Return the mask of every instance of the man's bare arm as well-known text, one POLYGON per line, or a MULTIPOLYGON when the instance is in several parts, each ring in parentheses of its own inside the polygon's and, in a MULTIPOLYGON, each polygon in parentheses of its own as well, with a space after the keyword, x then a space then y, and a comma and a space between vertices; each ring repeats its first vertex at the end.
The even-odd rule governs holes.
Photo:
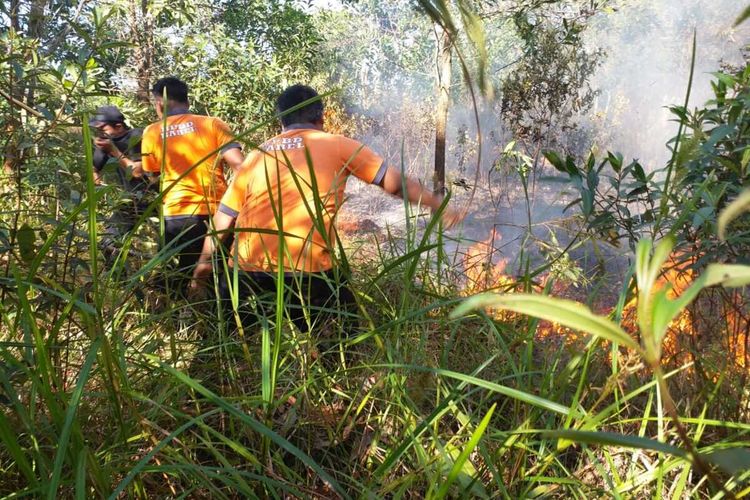
POLYGON ((234 147, 223 152, 222 157, 228 166, 236 173, 244 161, 244 156, 242 152, 239 148, 234 147))
POLYGON ((201 254, 194 270, 193 277, 190 287, 194 289, 200 288, 207 277, 211 274, 213 267, 212 261, 216 248, 216 241, 223 242, 229 236, 229 231, 234 225, 236 218, 217 210, 213 217, 213 232, 209 232, 205 238, 201 254))
POLYGON ((106 154, 116 160, 121 168, 131 168, 133 177, 139 178, 143 177, 142 160, 132 160, 123 152, 116 147, 110 139, 96 137, 94 141, 97 148, 101 149, 106 154))
MULTIPOLYGON (((379 185, 388 193, 406 200, 412 203, 420 203, 436 211, 441 205, 443 200, 443 196, 435 195, 432 191, 425 188, 418 180, 408 177, 402 180, 402 175, 400 171, 392 167, 388 167, 384 176, 379 185)), ((449 228, 463 219, 463 214, 447 206, 442 214, 443 223, 449 228)))
POLYGON ((134 161, 129 159, 124 153, 120 153, 119 156, 115 156, 116 159, 121 168, 126 168, 130 167, 131 169, 132 176, 136 178, 142 178, 144 174, 144 171, 142 167, 142 161, 140 160, 134 161))

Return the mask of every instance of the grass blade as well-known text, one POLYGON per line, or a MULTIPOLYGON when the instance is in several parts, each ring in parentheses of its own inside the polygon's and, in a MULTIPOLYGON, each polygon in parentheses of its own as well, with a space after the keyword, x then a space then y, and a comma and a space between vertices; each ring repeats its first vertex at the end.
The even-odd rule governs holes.
POLYGON ((485 431, 495 410, 497 404, 495 402, 473 433, 470 439, 456 460, 446 480, 441 486, 434 498, 441 499, 447 495, 451 485, 455 482, 469 456, 479 442, 485 431))
MULTIPOLYGON (((161 362, 156 357, 152 358, 167 372, 178 380, 203 396, 248 426, 254 431, 268 439, 294 456, 318 474, 320 478, 326 482, 340 495, 344 498, 349 498, 344 489, 308 455, 284 438, 246 413, 243 412, 196 381, 173 367, 161 362)), ((110 498, 114 500, 117 495, 113 493, 110 498)), ((118 494, 123 490, 119 489, 118 494)))
POLYGON ((64 424, 57 447, 53 468, 53 472, 48 485, 47 498, 53 500, 57 495, 57 490, 65 457, 68 451, 68 443, 75 417, 82 394, 100 347, 101 339, 97 339, 92 344, 79 375, 78 381, 68 404, 64 424))
POLYGON ((648 450, 660 452, 684 459, 689 460, 689 455, 685 450, 659 441, 638 436, 631 436, 608 432, 581 431, 568 429, 564 430, 544 431, 540 433, 542 437, 549 438, 554 438, 572 441, 580 443, 596 445, 605 445, 648 450))
MULTIPOLYGON (((750 210, 750 190, 744 190, 740 195, 721 211, 717 221, 717 231, 720 241, 726 241, 726 229, 730 222, 744 213, 750 210)), ((748 16, 750 16, 750 7, 748 7, 748 16)))
POLYGON ((482 294, 470 298, 452 312, 451 317, 455 318, 475 309, 485 307, 493 307, 512 311, 557 323, 572 329, 582 331, 640 352, 640 347, 627 333, 614 323, 605 318, 595 315, 585 306, 574 301, 533 294, 482 294))

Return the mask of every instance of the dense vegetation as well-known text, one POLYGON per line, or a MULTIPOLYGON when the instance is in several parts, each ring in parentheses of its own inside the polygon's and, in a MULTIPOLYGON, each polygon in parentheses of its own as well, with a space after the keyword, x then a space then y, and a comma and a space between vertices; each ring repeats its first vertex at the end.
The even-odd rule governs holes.
POLYGON ((750 65, 728 66, 712 78, 713 99, 694 109, 681 102, 670 109, 679 126, 663 168, 650 169, 617 153, 596 154, 573 117, 590 107, 596 91, 588 85, 603 54, 584 46, 581 37, 591 19, 612 6, 606 2, 440 2, 348 2, 339 10, 315 9, 301 1, 223 0, 215 4, 115 1, 104 4, 12 0, 2 5, 0 112, 4 158, 0 205, 0 495, 6 497, 432 497, 742 497, 750 493, 748 299, 750 236, 746 217, 750 134, 750 65), (386 228, 374 238, 348 234, 340 259, 355 288, 362 331, 338 344, 342 331, 318 328, 302 331, 272 317, 256 331, 233 332, 208 300, 171 300, 156 288, 176 249, 159 249, 158 199, 123 246, 120 260, 106 263, 97 246, 102 220, 125 196, 117 187, 94 185, 87 114, 104 102, 118 104, 134 125, 149 123, 148 87, 158 77, 176 73, 191 84, 194 108, 230 122, 249 148, 276 130, 271 98, 289 83, 305 81, 329 93, 327 120, 333 131, 372 136, 406 168, 431 176, 419 155, 435 136, 437 95, 395 115, 374 96, 357 94, 364 80, 383 97, 435 88, 433 72, 424 67, 447 40, 454 70, 449 85, 454 105, 476 104, 497 113, 511 136, 495 157, 471 165, 486 138, 464 133, 452 147, 460 165, 446 176, 459 202, 475 196, 461 193, 461 178, 501 173, 527 197, 528 237, 506 272, 485 254, 476 259, 456 257, 461 244, 433 218, 404 206, 405 228, 386 228), (535 240, 529 196, 535 184, 553 170, 575 195, 566 211, 565 234, 550 234, 541 258, 525 243, 535 240), (626 248, 630 270, 615 277, 606 271, 605 250, 626 248), (585 279, 573 256, 589 251, 601 265, 585 279))

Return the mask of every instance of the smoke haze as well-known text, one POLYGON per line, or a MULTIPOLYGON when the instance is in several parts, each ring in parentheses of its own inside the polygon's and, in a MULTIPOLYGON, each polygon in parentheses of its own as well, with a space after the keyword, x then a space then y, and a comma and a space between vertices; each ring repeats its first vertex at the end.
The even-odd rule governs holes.
MULTIPOLYGON (((749 41, 750 22, 738 28, 731 27, 742 9, 736 0, 635 0, 618 2, 614 11, 599 14, 590 20, 584 35, 584 46, 589 50, 604 49, 604 56, 590 83, 598 93, 591 108, 577 117, 583 144, 602 156, 606 150, 621 152, 626 159, 638 158, 647 170, 663 167, 669 153, 666 144, 677 130, 667 106, 683 105, 689 77, 693 32, 697 36, 695 70, 689 107, 702 106, 711 96, 711 73, 720 70, 722 63, 737 64, 742 62, 742 50, 749 41)), ((464 96, 453 100, 449 113, 448 136, 448 184, 465 181, 476 190, 469 216, 458 236, 483 242, 495 227, 503 235, 495 243, 506 256, 516 254, 520 243, 527 233, 528 215, 518 175, 512 174, 504 179, 492 169, 506 144, 512 139, 501 120, 495 104, 483 103, 480 112, 483 144, 479 183, 474 187, 477 148, 475 119, 470 104, 464 96)), ((400 74, 399 81, 417 83, 396 88, 383 85, 355 90, 366 97, 358 111, 370 117, 374 125, 361 139, 385 156, 390 163, 403 167, 431 184, 434 140, 434 87, 424 81, 428 67, 435 67, 431 59, 419 75, 400 74)), ((531 207, 532 236, 548 242, 556 226, 548 222, 563 215, 563 207, 573 198, 558 184, 540 183, 532 194, 531 207)), ((350 189, 353 199, 349 208, 359 217, 372 217, 378 224, 403 225, 403 204, 388 199, 376 190, 357 185, 350 189)), ((469 201, 469 192, 454 185, 454 203, 461 208, 469 201)), ((508 52, 506 61, 492 61, 494 67, 502 67, 519 55, 508 52)), ((514 69, 512 64, 495 78, 502 78, 514 69)))
POLYGON ((720 70, 721 63, 739 64, 742 60, 742 49, 749 41, 747 27, 731 27, 741 10, 738 0, 716 0, 709 2, 697 0, 655 0, 622 2, 616 12, 597 17, 586 32, 587 45, 605 50, 606 55, 603 63, 593 78, 592 86, 600 92, 590 113, 583 120, 584 126, 591 132, 599 147, 621 152, 627 157, 640 158, 649 169, 662 166, 669 156, 665 144, 677 131, 667 106, 683 104, 688 86, 694 29, 696 36, 695 70, 689 107, 701 107, 711 96, 710 73, 720 70))

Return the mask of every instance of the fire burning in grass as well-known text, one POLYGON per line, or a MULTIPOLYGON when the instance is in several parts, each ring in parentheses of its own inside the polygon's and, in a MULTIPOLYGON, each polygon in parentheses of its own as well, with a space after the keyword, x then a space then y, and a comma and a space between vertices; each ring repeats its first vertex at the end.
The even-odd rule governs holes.
MULTIPOLYGON (((536 293, 543 293, 552 277, 548 274, 541 275, 538 281, 530 284, 519 281, 507 272, 507 259, 498 257, 497 243, 502 240, 502 234, 494 227, 488 238, 469 247, 464 255, 463 260, 464 273, 466 281, 461 293, 467 296, 487 291, 506 293, 528 291, 529 286, 536 293)), ((567 345, 577 341, 583 335, 557 324, 546 321, 539 321, 536 330, 535 339, 563 340, 567 345)), ((570 297, 573 288, 565 282, 556 280, 549 283, 551 295, 570 297)), ((510 322, 526 320, 521 315, 507 311, 494 309, 489 311, 492 316, 498 320, 510 322)))
MULTIPOLYGON (((750 366, 750 302, 742 292, 719 289, 708 289, 703 291, 692 305, 679 313, 671 323, 663 342, 663 363, 681 365, 692 362, 701 367, 705 374, 713 378, 725 367, 735 370, 748 370, 750 366)), ((503 236, 494 228, 488 238, 473 245, 466 252, 463 259, 465 282, 462 294, 469 295, 487 291, 503 293, 527 291, 542 294, 547 287, 550 295, 584 301, 580 290, 561 280, 548 281, 553 279, 549 274, 543 275, 532 285, 517 281, 507 270, 507 260, 500 257, 496 245, 503 236)), ((657 289, 669 288, 667 296, 673 300, 687 290, 697 277, 692 261, 679 253, 674 253, 659 280, 657 289)), ((540 321, 536 327, 535 340, 558 341, 571 346, 587 336, 583 333, 574 331, 552 322, 540 321)), ((622 327, 636 338, 639 334, 636 318, 637 298, 633 297, 624 307, 622 317, 622 327)), ((528 321, 528 319, 507 311, 488 310, 493 317, 504 322, 528 321)), ((611 297, 611 303, 596 306, 599 314, 606 315, 611 311, 616 297, 611 297)))
POLYGON ((472 295, 483 291, 494 290, 505 292, 516 290, 518 286, 516 280, 506 273, 507 259, 501 258, 497 262, 493 262, 499 253, 494 244, 502 239, 502 234, 493 228, 488 238, 469 247, 463 257, 463 264, 466 280, 465 286, 461 293, 465 295, 472 295))
MULTIPOLYGON (((749 304, 746 296, 741 292, 717 288, 704 290, 689 307, 681 311, 671 323, 663 341, 663 363, 678 365, 694 362, 708 377, 714 379, 724 367, 734 370, 747 370, 750 365, 748 361, 748 333, 750 329, 750 318, 747 313, 749 304)), ((680 253, 673 253, 668 265, 657 282, 660 290, 668 287, 667 298, 674 299, 686 291, 698 276, 693 267, 694 262, 680 253)), ((633 335, 637 335, 638 331, 636 323, 636 299, 632 298, 624 308, 622 326, 633 335)))

